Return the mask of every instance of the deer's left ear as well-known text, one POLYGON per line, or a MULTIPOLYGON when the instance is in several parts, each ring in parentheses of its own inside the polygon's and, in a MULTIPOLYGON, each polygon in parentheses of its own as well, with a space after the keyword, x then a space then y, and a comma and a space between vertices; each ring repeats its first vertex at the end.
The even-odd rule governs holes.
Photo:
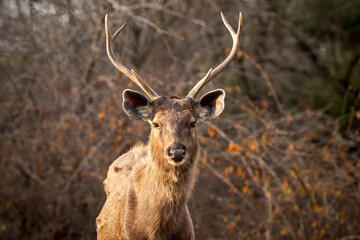
POLYGON ((205 120, 212 119, 216 117, 221 114, 223 110, 225 105, 224 101, 225 95, 225 91, 221 89, 217 89, 209 92, 203 95, 198 102, 196 110, 199 120, 203 121, 205 120))

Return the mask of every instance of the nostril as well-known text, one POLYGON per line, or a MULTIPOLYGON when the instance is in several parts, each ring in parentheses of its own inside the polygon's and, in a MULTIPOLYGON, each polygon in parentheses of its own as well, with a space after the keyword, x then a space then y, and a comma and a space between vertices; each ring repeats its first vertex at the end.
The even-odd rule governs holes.
POLYGON ((173 150, 168 149, 167 151, 167 155, 169 158, 173 158, 174 156, 174 154, 173 150))
POLYGON ((186 151, 184 150, 183 150, 182 155, 183 159, 186 155, 186 151))
POLYGON ((169 153, 169 158, 177 162, 180 161, 185 158, 186 154, 186 151, 183 149, 173 149, 169 151, 170 155, 169 153))

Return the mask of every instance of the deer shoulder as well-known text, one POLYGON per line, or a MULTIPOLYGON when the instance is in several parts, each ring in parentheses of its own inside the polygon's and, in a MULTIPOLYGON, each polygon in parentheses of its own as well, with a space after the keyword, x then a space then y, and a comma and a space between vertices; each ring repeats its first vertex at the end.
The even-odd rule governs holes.
POLYGON ((103 181, 105 191, 108 198, 112 194, 116 194, 122 196, 126 188, 123 186, 127 186, 130 179, 130 176, 134 168, 141 166, 145 163, 148 152, 147 147, 143 144, 138 144, 130 150, 122 155, 111 164, 108 170, 106 179, 103 181))
POLYGON ((125 24, 112 36, 110 37, 107 14, 105 18, 106 46, 107 53, 114 66, 143 90, 147 96, 133 90, 128 89, 123 92, 123 109, 132 119, 150 122, 151 131, 148 143, 144 145, 137 145, 127 153, 118 158, 110 167, 104 185, 107 197, 104 205, 96 221, 98 239, 155 240, 191 240, 195 239, 193 224, 187 205, 192 192, 196 176, 196 167, 199 156, 200 149, 197 133, 197 124, 202 121, 210 120, 220 115, 224 108, 225 90, 217 89, 204 94, 198 101, 196 97, 201 89, 228 66, 237 52, 240 38, 240 29, 242 18, 240 12, 238 29, 236 33, 221 13, 223 21, 233 40, 233 45, 230 53, 222 63, 215 68, 210 70, 193 88, 185 97, 163 97, 158 94, 138 76, 136 72, 127 68, 116 58, 111 46, 113 40, 124 28, 125 24))

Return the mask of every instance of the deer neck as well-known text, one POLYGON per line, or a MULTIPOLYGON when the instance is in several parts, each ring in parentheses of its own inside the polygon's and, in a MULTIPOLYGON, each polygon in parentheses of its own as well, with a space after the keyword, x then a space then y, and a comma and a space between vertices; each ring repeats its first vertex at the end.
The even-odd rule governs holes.
POLYGON ((135 190, 140 197, 149 203, 156 203, 172 206, 176 206, 186 204, 191 194, 194 184, 196 176, 195 171, 195 167, 199 153, 197 147, 193 158, 188 160, 188 162, 176 167, 171 165, 163 156, 163 151, 150 143, 148 145, 149 153, 146 160, 146 164, 140 169, 139 168, 135 175, 135 190))
POLYGON ((183 165, 175 167, 168 163, 166 159, 155 151, 148 144, 148 150, 147 159, 144 159, 146 163, 137 169, 134 169, 135 173, 133 181, 133 186, 129 193, 129 206, 133 213, 132 216, 136 216, 136 212, 141 213, 141 218, 137 218, 133 225, 134 229, 140 229, 135 226, 147 226, 144 235, 151 236, 147 239, 169 239, 171 235, 179 231, 179 227, 184 227, 187 223, 189 214, 186 204, 191 194, 195 180, 195 167, 198 153, 196 153, 196 157, 187 165, 183 165))

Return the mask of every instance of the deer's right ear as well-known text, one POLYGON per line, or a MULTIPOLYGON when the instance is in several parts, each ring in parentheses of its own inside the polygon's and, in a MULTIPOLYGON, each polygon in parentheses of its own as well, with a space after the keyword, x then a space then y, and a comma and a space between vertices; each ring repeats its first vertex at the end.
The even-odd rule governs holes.
POLYGON ((151 104, 147 98, 139 92, 128 89, 126 89, 123 93, 123 105, 122 103, 123 108, 127 115, 137 120, 149 120, 151 116, 152 110, 151 104))

